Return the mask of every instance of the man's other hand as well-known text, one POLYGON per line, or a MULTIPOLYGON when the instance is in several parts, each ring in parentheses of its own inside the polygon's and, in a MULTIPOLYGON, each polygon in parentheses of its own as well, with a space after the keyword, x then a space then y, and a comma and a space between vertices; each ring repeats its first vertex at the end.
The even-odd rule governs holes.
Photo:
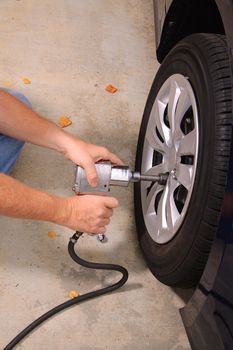
POLYGON ((76 139, 72 136, 68 135, 70 136, 65 145, 64 153, 66 158, 70 159, 72 161, 76 164, 84 168, 86 172, 88 182, 92 187, 96 187, 98 184, 98 178, 97 173, 95 167, 95 163, 101 160, 109 160, 112 164, 122 165, 123 163, 119 157, 109 151, 107 148, 88 143, 78 139, 76 139))
POLYGON ((106 227, 110 222, 110 218, 113 214, 113 209, 118 206, 118 201, 113 197, 90 195, 79 195, 81 196, 76 196, 65 199, 62 202, 62 207, 57 211, 56 216, 55 223, 62 225, 77 231, 97 234, 106 232, 106 227))

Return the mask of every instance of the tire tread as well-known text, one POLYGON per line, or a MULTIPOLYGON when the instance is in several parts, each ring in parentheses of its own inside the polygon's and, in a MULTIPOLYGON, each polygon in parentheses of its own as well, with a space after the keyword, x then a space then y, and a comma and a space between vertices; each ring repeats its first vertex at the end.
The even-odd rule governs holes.
POLYGON ((184 287, 196 284, 200 278, 208 258, 214 236, 216 232, 220 218, 222 199, 224 195, 227 179, 227 172, 229 163, 232 129, 232 100, 231 95, 232 91, 231 80, 231 75, 229 63, 229 57, 227 53, 227 45, 225 37, 220 35, 206 34, 201 34, 203 46, 207 49, 209 61, 211 68, 212 77, 215 87, 216 104, 217 108, 216 119, 216 143, 214 151, 214 161, 213 172, 211 180, 209 193, 201 227, 200 228, 200 233, 195 242, 194 252, 197 256, 193 261, 194 262, 188 274, 181 283, 184 287), (224 79, 228 82, 219 89, 219 81, 223 82, 224 79), (197 267, 201 265, 200 275, 197 274, 197 267), (206 244, 210 245, 206 251, 206 244), (215 36, 216 40, 212 40, 213 36, 215 36), (211 229, 205 230, 205 226, 211 229), (225 51, 223 51, 223 44, 225 47, 225 51), (221 40, 222 45, 218 45, 221 40))

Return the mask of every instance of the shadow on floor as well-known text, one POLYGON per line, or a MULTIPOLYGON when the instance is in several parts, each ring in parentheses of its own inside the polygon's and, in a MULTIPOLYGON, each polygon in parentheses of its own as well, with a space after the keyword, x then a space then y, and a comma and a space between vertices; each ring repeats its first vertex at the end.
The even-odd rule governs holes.
POLYGON ((195 289, 195 288, 184 289, 184 288, 173 287, 171 288, 174 293, 180 297, 185 304, 189 303, 188 302, 191 298, 194 293, 195 289))

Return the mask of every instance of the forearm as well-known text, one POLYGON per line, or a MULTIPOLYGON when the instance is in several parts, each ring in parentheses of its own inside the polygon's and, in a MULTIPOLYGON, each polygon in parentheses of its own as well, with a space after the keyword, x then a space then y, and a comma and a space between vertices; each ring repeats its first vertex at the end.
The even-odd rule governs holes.
POLYGON ((118 203, 116 199, 111 197, 87 195, 83 196, 72 196, 68 198, 62 198, 33 189, 10 177, 0 173, 0 215, 10 216, 11 217, 47 221, 55 223, 69 228, 76 231, 91 233, 104 233, 112 215, 113 209, 117 207, 118 203))
POLYGON ((13 96, 2 90, 0 90, 0 133, 34 144, 41 146, 50 148, 65 153, 66 144, 72 137, 72 136, 52 122, 40 116, 13 96))
POLYGON ((64 214, 66 210, 62 210, 65 200, 59 197, 42 192, 33 188, 31 188, 16 180, 10 177, 0 173, 0 215, 10 216, 10 217, 30 219, 40 220, 54 222, 58 223, 64 219, 59 217, 63 211, 64 214))
POLYGON ((108 160, 116 164, 123 164, 121 160, 114 154, 104 147, 96 146, 81 140, 68 133, 50 121, 40 116, 11 95, 0 89, 0 133, 31 143, 56 150, 64 154, 65 158, 69 159, 76 164, 78 164, 84 168, 87 175, 88 181, 92 186, 96 186, 98 182, 98 178, 94 163, 95 163, 101 160, 108 160))

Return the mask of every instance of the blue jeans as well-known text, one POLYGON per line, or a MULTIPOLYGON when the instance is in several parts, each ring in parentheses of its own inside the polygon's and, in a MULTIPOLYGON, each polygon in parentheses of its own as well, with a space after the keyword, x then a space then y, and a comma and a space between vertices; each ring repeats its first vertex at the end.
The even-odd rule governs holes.
MULTIPOLYGON (((9 174, 15 164, 16 161, 24 145, 24 142, 8 136, 1 134, 0 135, 0 172, 4 173, 9 174)), ((9 93, 14 96, 26 105, 31 108, 32 108, 32 106, 29 100, 22 94, 13 90, 5 88, 0 88, 3 90, 9 93)))

